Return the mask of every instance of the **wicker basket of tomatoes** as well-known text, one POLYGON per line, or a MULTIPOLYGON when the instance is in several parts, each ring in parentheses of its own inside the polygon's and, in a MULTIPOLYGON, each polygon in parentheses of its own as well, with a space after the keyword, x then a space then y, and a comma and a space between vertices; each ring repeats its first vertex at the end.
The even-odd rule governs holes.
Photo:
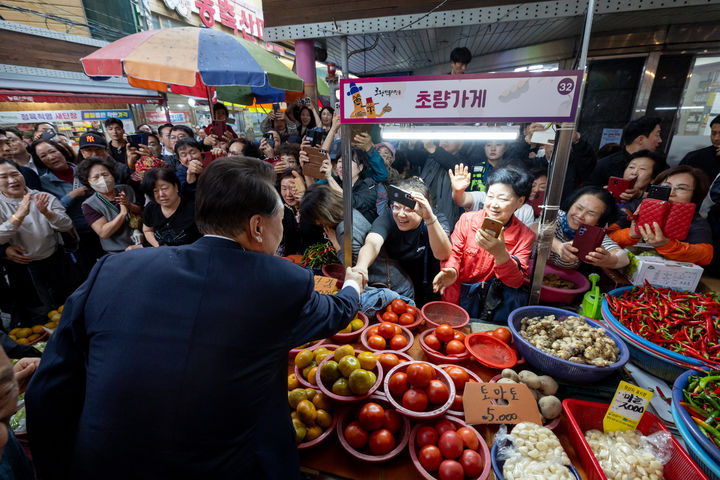
POLYGON ((396 323, 409 329, 414 330, 422 323, 423 319, 422 313, 420 311, 417 307, 408 304, 401 299, 396 299, 382 311, 376 312, 376 317, 379 322, 388 321, 386 322, 396 323))
POLYGON ((374 394, 367 401, 346 409, 340 415, 337 425, 338 438, 343 448, 354 457, 367 462, 376 463, 383 462, 395 457, 402 452, 407 445, 409 440, 411 428, 409 419, 399 414, 387 400, 384 395, 374 394))
POLYGON ((420 361, 414 361, 399 364, 387 373, 384 384, 384 389, 387 399, 400 413, 409 417, 423 419, 438 417, 442 415, 452 406, 455 396, 455 386, 449 375, 441 369, 429 363, 420 361))
POLYGON ((459 331, 446 324, 441 324, 434 329, 430 329, 423 332, 419 338, 421 347, 427 357, 432 361, 438 363, 456 363, 470 358, 470 354, 467 349, 464 343, 465 335, 459 331))
POLYGON ((399 352, 404 352, 410 349, 414 341, 414 337, 411 331, 405 327, 388 322, 383 322, 378 325, 375 325, 363 331, 360 337, 361 343, 369 350, 376 352, 382 351, 387 349, 399 352))
POLYGON ((490 476, 491 464, 490 452, 487 445, 481 436, 475 429, 456 418, 449 416, 445 416, 437 422, 427 422, 416 425, 410 435, 410 452, 412 461, 420 476, 427 480, 461 479, 468 478, 476 480, 485 480, 490 476))

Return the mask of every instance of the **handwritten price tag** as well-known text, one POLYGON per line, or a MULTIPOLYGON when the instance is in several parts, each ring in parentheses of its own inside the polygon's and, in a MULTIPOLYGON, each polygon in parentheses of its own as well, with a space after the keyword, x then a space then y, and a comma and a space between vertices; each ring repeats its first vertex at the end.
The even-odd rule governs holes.
POLYGON ((331 295, 337 293, 337 288, 336 286, 337 280, 333 278, 315 275, 314 278, 315 283, 314 290, 321 294, 329 294, 331 295))
POLYGON ((527 421, 542 425, 541 417, 535 399, 527 386, 523 384, 474 383, 466 383, 463 398, 463 402, 466 421, 470 424, 515 424, 527 421))
POLYGON ((635 430, 641 419, 653 395, 652 392, 641 388, 623 381, 621 381, 615 394, 608 410, 603 420, 603 427, 605 432, 629 430, 635 430))

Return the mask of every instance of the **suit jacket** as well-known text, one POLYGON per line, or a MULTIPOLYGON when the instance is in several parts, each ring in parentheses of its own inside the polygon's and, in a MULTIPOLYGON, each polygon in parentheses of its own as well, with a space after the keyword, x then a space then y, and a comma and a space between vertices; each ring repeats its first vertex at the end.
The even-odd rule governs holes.
POLYGON ((28 428, 35 464, 41 479, 179 479, 299 478, 299 465, 287 400, 287 365, 289 348, 331 335, 347 324, 357 311, 359 298, 354 288, 345 288, 334 297, 315 293, 312 273, 284 260, 246 251, 237 243, 223 238, 205 237, 188 246, 142 249, 102 258, 93 269, 87 281, 67 300, 59 326, 48 344, 43 360, 26 393, 28 428))

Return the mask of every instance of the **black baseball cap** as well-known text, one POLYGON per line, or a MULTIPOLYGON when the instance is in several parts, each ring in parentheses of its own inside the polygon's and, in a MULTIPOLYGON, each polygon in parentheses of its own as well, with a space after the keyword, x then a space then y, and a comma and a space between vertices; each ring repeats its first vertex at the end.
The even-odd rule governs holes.
POLYGON ((79 148, 81 149, 85 147, 92 146, 96 146, 104 148, 108 147, 104 136, 100 134, 93 132, 85 132, 80 135, 79 140, 79 148))

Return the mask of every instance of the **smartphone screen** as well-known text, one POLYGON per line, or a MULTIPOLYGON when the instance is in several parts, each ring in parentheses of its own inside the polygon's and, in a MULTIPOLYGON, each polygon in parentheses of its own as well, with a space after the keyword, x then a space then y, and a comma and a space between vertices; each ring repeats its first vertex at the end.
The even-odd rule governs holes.
POLYGON ((403 190, 394 186, 390 185, 387 189, 388 199, 389 201, 401 204, 414 210, 416 203, 412 198, 410 193, 403 190))
POLYGON ((128 135, 128 141, 132 147, 139 148, 140 145, 147 145, 148 141, 148 133, 135 133, 137 134, 128 135))
POLYGON ((648 189, 648 193, 647 198, 655 199, 664 201, 668 201, 673 188, 667 186, 657 185, 650 185, 648 189))

